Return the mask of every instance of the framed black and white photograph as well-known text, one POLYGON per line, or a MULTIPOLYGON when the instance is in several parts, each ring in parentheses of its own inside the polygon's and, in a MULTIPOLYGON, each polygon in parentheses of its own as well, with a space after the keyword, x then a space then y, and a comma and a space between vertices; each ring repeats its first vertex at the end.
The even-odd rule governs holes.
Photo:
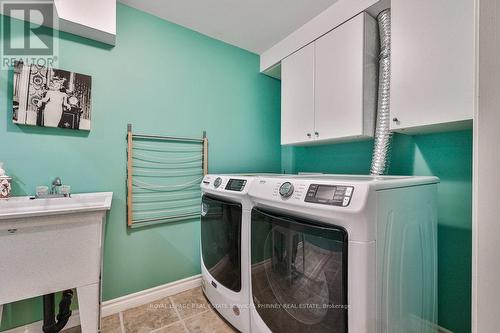
POLYGON ((56 127, 89 131, 91 127, 91 86, 92 78, 88 75, 53 68, 34 65, 26 65, 22 62, 16 62, 14 66, 13 95, 13 120, 14 124, 48 127, 56 127))

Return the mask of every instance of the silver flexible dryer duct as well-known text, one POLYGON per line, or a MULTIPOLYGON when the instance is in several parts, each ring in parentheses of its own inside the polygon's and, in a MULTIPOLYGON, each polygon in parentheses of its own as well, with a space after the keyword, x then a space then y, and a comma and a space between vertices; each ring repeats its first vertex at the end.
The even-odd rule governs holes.
POLYGON ((379 24, 380 44, 379 73, 378 100, 374 147, 371 169, 371 175, 382 175, 387 173, 388 169, 392 135, 390 131, 390 97, 391 49, 391 14, 390 9, 386 9, 378 15, 377 19, 379 24))

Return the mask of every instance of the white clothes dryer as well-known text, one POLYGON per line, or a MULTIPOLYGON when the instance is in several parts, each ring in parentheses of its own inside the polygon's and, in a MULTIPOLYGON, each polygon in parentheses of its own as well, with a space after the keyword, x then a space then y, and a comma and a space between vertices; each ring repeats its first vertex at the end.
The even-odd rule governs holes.
POLYGON ((437 177, 381 177, 338 175, 300 175, 298 176, 260 177, 254 180, 248 194, 253 202, 249 250, 250 329, 252 333, 268 332, 281 333, 309 332, 348 333, 436 332, 437 326, 437 177))

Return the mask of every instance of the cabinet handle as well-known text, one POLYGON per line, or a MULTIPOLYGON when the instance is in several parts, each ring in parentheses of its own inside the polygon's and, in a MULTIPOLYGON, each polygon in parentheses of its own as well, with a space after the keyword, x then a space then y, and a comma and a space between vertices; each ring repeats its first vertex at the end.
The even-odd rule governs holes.
POLYGON ((307 137, 310 138, 311 138, 311 133, 307 133, 307 137))
POLYGON ((318 137, 319 136, 319 132, 314 132, 315 136, 318 137))

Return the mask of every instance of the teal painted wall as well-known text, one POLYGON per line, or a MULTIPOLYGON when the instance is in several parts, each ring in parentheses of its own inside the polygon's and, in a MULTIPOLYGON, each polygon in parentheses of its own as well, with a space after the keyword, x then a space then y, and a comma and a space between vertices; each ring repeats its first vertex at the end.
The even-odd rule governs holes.
MULTIPOLYGON (((74 192, 111 191, 115 194, 105 239, 104 299, 110 299, 199 273, 199 220, 153 227, 131 232, 125 227, 125 142, 126 124, 130 122, 138 132, 188 136, 198 136, 206 129, 210 140, 210 171, 215 172, 277 172, 281 169, 287 173, 300 171, 368 174, 372 145, 370 141, 311 147, 279 147, 279 127, 280 89, 279 82, 259 74, 259 58, 255 55, 122 5, 118 5, 118 45, 113 48, 64 33, 60 37, 60 68, 93 75, 93 128, 90 133, 17 126, 11 123, 12 75, 2 70, 0 80, 0 159, 6 163, 8 173, 15 178, 14 195, 33 194, 36 185, 49 183, 53 177, 58 176, 71 185, 74 192)), ((470 131, 413 136, 395 135, 390 173, 405 175, 435 175, 441 178, 439 189, 439 309, 440 324, 456 333, 470 332, 472 152, 472 135, 470 131)), ((41 319, 41 299, 34 299, 5 306, 1 331, 41 319)))
MULTIPOLYGON (((472 131, 467 131, 412 136, 398 135, 394 137, 390 170, 390 174, 399 175, 437 175, 441 181, 438 188, 438 274, 439 320, 440 325, 456 333, 469 333, 471 325, 471 232, 472 210, 472 131)), ((313 147, 285 147, 282 153, 283 164, 282 168, 284 172, 311 172, 365 174, 369 173, 373 141, 365 141, 313 147)))
MULTIPOLYGON (((199 246, 199 220, 152 227, 134 231, 126 230, 125 216, 126 123, 133 123, 135 131, 145 133, 200 137, 205 129, 209 139, 209 168, 211 172, 280 172, 281 150, 279 143, 280 86, 278 81, 259 74, 259 57, 253 54, 122 5, 118 5, 117 28, 117 45, 113 48, 65 33, 60 34, 59 68, 92 75, 92 131, 88 133, 66 130, 16 126, 12 122, 12 73, 1 71, 0 94, 0 159, 5 162, 8 174, 14 177, 14 195, 32 195, 36 185, 47 184, 56 176, 61 176, 65 184, 71 184, 73 192, 114 191, 113 207, 109 215, 105 239, 103 296, 105 300, 114 298, 200 273, 199 246)), ((40 299, 36 299, 8 305, 4 308, 2 330, 39 320, 42 316, 40 299)))

